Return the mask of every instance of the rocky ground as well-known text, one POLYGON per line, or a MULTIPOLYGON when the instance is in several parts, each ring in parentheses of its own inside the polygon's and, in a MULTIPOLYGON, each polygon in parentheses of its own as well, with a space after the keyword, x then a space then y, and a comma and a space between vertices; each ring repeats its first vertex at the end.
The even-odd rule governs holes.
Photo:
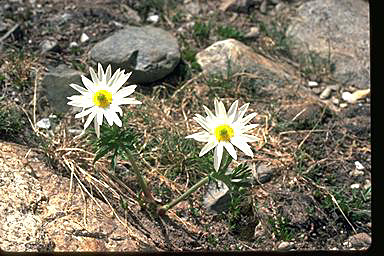
POLYGON ((371 244, 371 158, 369 2, 361 0, 243 0, 200 1, 180 0, 117 1, 3 0, 0 6, 0 165, 0 249, 8 251, 160 251, 213 250, 217 251, 290 250, 366 250, 371 244), (183 138, 198 129, 192 118, 195 113, 203 113, 202 105, 212 106, 214 97, 222 99, 227 107, 237 98, 242 103, 250 102, 249 112, 259 113, 251 122, 261 124, 253 133, 260 140, 251 144, 255 155, 252 159, 242 155, 230 168, 245 162, 252 172, 252 181, 242 190, 229 192, 227 188, 211 182, 161 217, 148 206, 135 200, 138 187, 127 161, 120 158, 115 170, 111 170, 108 158, 103 158, 93 165, 95 137, 92 130, 79 140, 73 137, 81 132, 82 123, 73 117, 78 110, 67 105, 66 97, 77 93, 67 86, 71 83, 81 84, 80 74, 89 77, 89 67, 96 68, 97 62, 134 71, 128 83, 138 84, 135 95, 144 104, 125 108, 124 128, 133 130, 137 137, 133 143, 155 197, 162 202, 168 202, 182 193, 203 177, 206 164, 212 164, 212 155, 197 157, 202 145, 183 138))

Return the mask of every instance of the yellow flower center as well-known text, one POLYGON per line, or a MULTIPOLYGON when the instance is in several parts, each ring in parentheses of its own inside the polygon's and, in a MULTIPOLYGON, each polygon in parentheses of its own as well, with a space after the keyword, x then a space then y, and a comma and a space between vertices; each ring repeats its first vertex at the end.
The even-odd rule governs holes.
POLYGON ((98 90, 93 96, 93 103, 97 106, 104 108, 108 107, 112 102, 112 95, 109 91, 103 90, 98 90))
POLYGON ((225 124, 217 126, 214 130, 214 133, 218 141, 230 141, 230 139, 234 136, 234 132, 233 128, 226 124, 225 124))

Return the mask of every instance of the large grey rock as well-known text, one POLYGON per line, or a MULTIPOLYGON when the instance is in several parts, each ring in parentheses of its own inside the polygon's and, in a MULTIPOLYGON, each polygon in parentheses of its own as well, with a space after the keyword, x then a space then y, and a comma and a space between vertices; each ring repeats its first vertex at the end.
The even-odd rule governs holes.
POLYGON ((129 224, 126 229, 117 219, 110 216, 111 210, 107 204, 95 197, 96 205, 85 199, 75 183, 70 191, 70 179, 57 174, 42 163, 36 153, 28 151, 28 148, 11 143, 0 142, 0 250, 21 252, 30 251, 133 251, 140 250, 140 244, 156 248, 152 242, 143 237, 139 230, 129 224))
POLYGON ((149 26, 141 27, 128 26, 128 27, 113 34, 113 35, 98 43, 91 49, 90 54, 91 59, 102 64, 105 68, 110 63, 113 69, 122 68, 128 71, 134 70, 129 80, 132 83, 143 83, 152 82, 162 78, 171 73, 179 62, 180 58, 180 53, 177 39, 170 33, 162 29, 149 26))
POLYGON ((306 49, 320 53, 322 57, 327 58, 330 50, 331 56, 331 61, 335 63, 335 71, 334 76, 341 83, 355 86, 359 88, 368 88, 370 85, 370 57, 369 28, 369 3, 361 0, 315 0, 306 2, 299 7, 297 11, 298 17, 294 17, 292 23, 288 28, 287 35, 291 36, 298 44, 297 50, 301 51, 306 49))
POLYGON ((260 83, 270 83, 278 85, 286 82, 286 79, 290 79, 294 74, 293 70, 289 67, 271 60, 256 52, 250 47, 234 39, 228 39, 216 42, 202 51, 196 54, 196 58, 197 62, 201 67, 206 75, 221 76, 225 77, 244 72, 248 73, 252 76, 257 77, 260 83))
POLYGON ((69 84, 74 83, 82 86, 81 76, 83 73, 79 71, 70 68, 64 65, 59 65, 59 66, 50 70, 44 77, 42 81, 42 87, 45 89, 48 101, 53 110, 58 113, 64 113, 68 111, 70 107, 67 103, 68 101, 67 97, 79 93, 70 87, 69 84))

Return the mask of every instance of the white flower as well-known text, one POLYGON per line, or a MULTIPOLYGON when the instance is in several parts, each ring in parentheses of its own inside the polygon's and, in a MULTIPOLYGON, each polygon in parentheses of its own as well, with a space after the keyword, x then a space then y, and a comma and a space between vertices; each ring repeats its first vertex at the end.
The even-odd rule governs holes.
POLYGON ((227 113, 223 102, 215 99, 214 103, 215 109, 215 115, 205 106, 203 106, 208 117, 204 117, 198 114, 195 115, 194 120, 198 122, 205 130, 205 131, 198 132, 188 136, 185 138, 192 138, 201 142, 207 142, 200 152, 199 156, 201 157, 209 151, 214 148, 214 167, 216 171, 219 169, 223 153, 223 148, 225 148, 231 157, 236 160, 237 158, 236 150, 234 149, 233 144, 247 155, 253 157, 253 153, 247 142, 253 142, 257 140, 257 137, 244 133, 258 126, 257 124, 252 124, 246 125, 252 118, 256 116, 256 112, 243 117, 250 103, 245 104, 238 109, 238 99, 232 104, 227 113))
POLYGON ((120 127, 123 125, 117 113, 123 114, 120 105, 129 104, 141 104, 141 102, 136 100, 133 98, 126 98, 135 91, 136 85, 131 85, 121 89, 122 85, 126 82, 132 73, 124 74, 125 70, 120 71, 119 68, 111 77, 111 66, 109 65, 104 74, 104 70, 99 62, 98 67, 98 71, 97 75, 91 67, 90 72, 92 81, 84 76, 81 76, 83 84, 86 88, 80 86, 76 84, 70 84, 71 87, 81 93, 81 95, 75 95, 67 98, 70 100, 67 105, 70 105, 83 108, 82 112, 75 115, 75 118, 81 118, 87 115, 89 115, 84 125, 83 135, 85 130, 89 125, 93 119, 97 137, 100 137, 100 127, 103 121, 103 116, 111 127, 114 123, 120 127))

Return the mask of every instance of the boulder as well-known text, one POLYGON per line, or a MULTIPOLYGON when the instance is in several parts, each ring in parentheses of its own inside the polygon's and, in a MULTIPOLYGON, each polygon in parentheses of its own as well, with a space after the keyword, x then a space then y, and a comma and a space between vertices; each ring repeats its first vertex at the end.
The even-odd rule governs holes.
POLYGON ((335 64, 335 69, 334 76, 340 83, 354 86, 362 89, 370 87, 370 38, 369 15, 369 2, 358 0, 315 0, 305 2, 297 9, 297 17, 292 18, 292 22, 287 29, 287 35, 291 37, 296 43, 295 51, 300 52, 313 51, 318 53, 324 58, 329 58, 329 53, 331 58, 331 62, 335 64))
POLYGON ((27 147, 0 141, 0 232, 0 249, 6 251, 30 252, 55 251, 137 251, 141 249, 140 245, 157 248, 141 234, 139 230, 127 223, 126 227, 116 218, 111 218, 111 209, 105 202, 97 198, 91 200, 87 195, 82 193, 78 183, 73 182, 71 191, 71 178, 59 175, 53 170, 44 165, 33 151, 29 152, 27 147))
POLYGON ((149 26, 142 27, 129 26, 117 32, 98 43, 91 49, 89 54, 91 59, 102 64, 105 68, 110 63, 113 69, 121 68, 127 71, 133 71, 133 75, 129 78, 130 83, 149 83, 161 79, 172 72, 180 60, 180 52, 177 40, 172 34, 160 28, 149 26))
POLYGON ((82 86, 81 76, 83 73, 79 71, 70 68, 62 64, 57 67, 52 69, 47 73, 45 75, 42 81, 42 86, 44 89, 49 103, 53 110, 57 113, 64 113, 68 111, 71 106, 67 105, 68 100, 67 97, 74 95, 79 93, 70 87, 69 84, 74 83, 82 86))
POLYGON ((251 73, 256 77, 262 78, 265 77, 270 77, 273 79, 283 79, 290 78, 293 72, 290 68, 279 63, 277 63, 257 53, 250 47, 234 39, 225 39, 227 40, 218 41, 202 51, 196 54, 197 63, 201 66, 204 72, 209 75, 221 75, 225 77, 228 73, 234 74, 240 72, 246 72, 251 73))

